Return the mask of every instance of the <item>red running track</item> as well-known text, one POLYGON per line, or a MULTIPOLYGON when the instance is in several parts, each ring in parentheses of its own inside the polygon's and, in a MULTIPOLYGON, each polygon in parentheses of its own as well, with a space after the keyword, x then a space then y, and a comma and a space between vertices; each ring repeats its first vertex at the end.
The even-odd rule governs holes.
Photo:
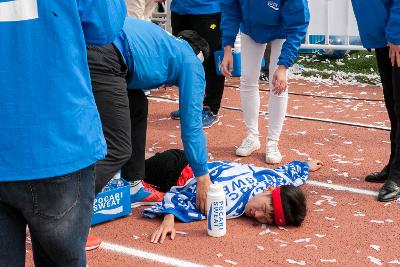
MULTIPOLYGON (((179 234, 174 241, 167 240, 164 244, 150 244, 149 237, 160 221, 140 218, 140 208, 132 210, 131 216, 96 226, 91 232, 104 240, 103 247, 88 253, 88 266, 162 266, 170 264, 175 260, 185 260, 194 264, 224 266, 295 266, 299 265, 316 266, 400 266, 400 207, 395 202, 387 203, 376 202, 375 197, 368 194, 379 189, 381 185, 365 183, 363 179, 368 173, 382 169, 389 156, 389 134, 387 130, 373 129, 302 119, 286 118, 279 148, 284 156, 284 163, 294 160, 304 160, 310 157, 322 160, 326 164, 320 171, 311 174, 310 180, 320 182, 323 187, 309 184, 302 187, 307 194, 308 214, 303 226, 299 228, 278 228, 274 226, 264 226, 244 217, 228 221, 227 236, 220 238, 207 237, 205 221, 187 224, 177 223, 176 228, 186 234, 179 234), (341 185, 349 187, 349 191, 336 191, 325 186, 341 185), (119 244, 118 251, 111 251, 111 244, 119 244), (357 189, 366 190, 357 194, 357 189), (162 259, 163 255, 171 258, 162 259)), ((386 127, 390 126, 383 102, 366 100, 383 100, 382 91, 379 87, 327 86, 291 79, 290 91, 301 95, 290 95, 289 100, 288 114, 293 115, 386 127), (333 97, 346 98, 361 98, 364 100, 337 99, 333 97), (316 97, 329 96, 334 98, 316 97)), ((209 160, 234 160, 259 166, 267 166, 264 161, 267 116, 260 117, 260 128, 263 148, 248 158, 237 158, 234 154, 235 146, 239 145, 245 134, 241 111, 222 108, 220 112, 220 122, 209 129, 205 130, 208 141, 209 160)), ((157 152, 172 148, 181 148, 179 121, 169 120, 169 113, 178 107, 177 103, 164 100, 160 101, 157 97, 177 99, 177 91, 174 87, 166 90, 154 91, 150 103, 147 147, 149 152, 157 152)), ((227 82, 222 106, 240 108, 239 92, 237 88, 238 80, 233 78, 227 82)), ((268 92, 261 91, 261 111, 267 111, 268 92)), ((27 248, 27 266, 32 266, 31 251, 27 248)), ((186 262, 181 262, 181 266, 191 266, 186 262)), ((264 83, 260 89, 268 89, 264 83)))

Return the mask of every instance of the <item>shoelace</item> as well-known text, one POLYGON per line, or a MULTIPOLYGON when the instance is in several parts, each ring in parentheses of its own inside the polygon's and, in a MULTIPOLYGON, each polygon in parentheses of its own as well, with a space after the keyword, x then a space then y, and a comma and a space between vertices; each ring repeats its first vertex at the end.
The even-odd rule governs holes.
POLYGON ((243 148, 248 148, 252 146, 254 142, 251 140, 249 139, 251 138, 246 138, 243 143, 242 143, 240 147, 243 148))
POLYGON ((277 144, 273 143, 269 143, 271 144, 268 144, 268 153, 278 153, 279 149, 278 151, 278 147, 277 144))

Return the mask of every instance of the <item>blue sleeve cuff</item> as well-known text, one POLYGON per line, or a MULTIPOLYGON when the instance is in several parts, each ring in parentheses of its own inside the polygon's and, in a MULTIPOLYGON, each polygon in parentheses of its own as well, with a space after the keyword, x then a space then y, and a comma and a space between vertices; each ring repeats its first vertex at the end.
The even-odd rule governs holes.
POLYGON ((236 36, 227 36, 223 38, 222 42, 222 46, 223 48, 228 45, 232 46, 233 49, 235 41, 236 40, 236 36))
POLYGON ((196 178, 197 177, 204 175, 208 173, 208 169, 207 164, 189 164, 192 169, 196 178))

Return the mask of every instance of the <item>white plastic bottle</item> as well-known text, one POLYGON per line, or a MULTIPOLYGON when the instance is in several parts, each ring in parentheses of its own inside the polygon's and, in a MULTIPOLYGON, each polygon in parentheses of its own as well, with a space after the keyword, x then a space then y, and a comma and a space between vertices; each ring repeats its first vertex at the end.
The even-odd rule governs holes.
POLYGON ((121 179, 121 173, 119 172, 117 172, 111 180, 111 184, 113 188, 123 187, 124 185, 124 183, 121 179))
POLYGON ((226 200, 224 191, 221 185, 217 183, 213 183, 215 184, 211 184, 209 190, 207 194, 207 212, 208 210, 207 218, 207 223, 208 235, 215 237, 220 237, 226 235, 226 200))

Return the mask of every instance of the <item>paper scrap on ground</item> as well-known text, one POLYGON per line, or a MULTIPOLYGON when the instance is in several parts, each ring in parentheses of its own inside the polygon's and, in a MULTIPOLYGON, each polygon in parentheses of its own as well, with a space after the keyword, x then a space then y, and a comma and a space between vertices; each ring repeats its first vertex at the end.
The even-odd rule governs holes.
POLYGON ((285 260, 290 264, 295 264, 302 265, 302 266, 306 265, 306 262, 303 260, 296 261, 296 260, 289 259, 285 260))
POLYGON ((176 234, 185 235, 187 235, 189 233, 181 231, 176 231, 176 234))
POLYGON ((309 243, 311 239, 311 238, 305 238, 303 239, 299 239, 292 242, 296 243, 306 242, 309 243))
POLYGON ((226 263, 234 265, 237 265, 238 263, 234 261, 230 260, 224 260, 226 263))
POLYGON ((323 263, 327 262, 325 263, 336 263, 336 259, 321 259, 319 260, 323 263))
POLYGON ((380 246, 379 245, 375 245, 371 244, 370 247, 377 251, 380 251, 380 246))
POLYGON ((380 259, 370 256, 368 256, 368 259, 373 263, 377 265, 381 265, 379 266, 383 265, 380 259))

